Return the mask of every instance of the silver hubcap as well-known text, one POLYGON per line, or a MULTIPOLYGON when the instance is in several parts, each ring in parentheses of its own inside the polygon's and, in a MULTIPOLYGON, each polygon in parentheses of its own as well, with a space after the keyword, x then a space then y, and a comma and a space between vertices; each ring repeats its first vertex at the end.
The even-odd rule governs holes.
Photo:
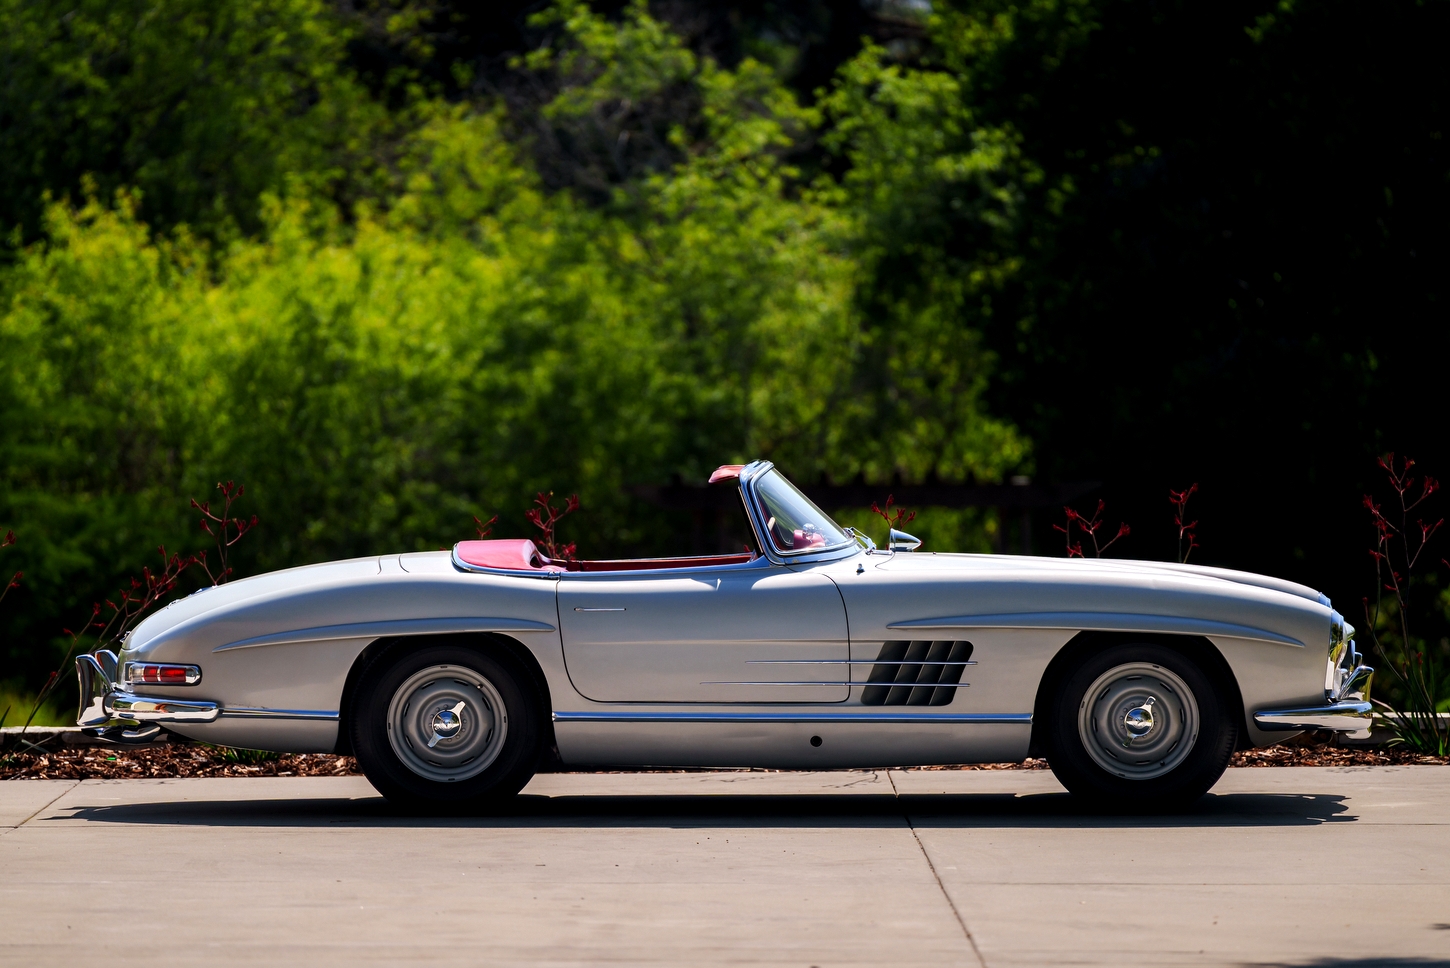
POLYGON ((394 693, 388 709, 388 739, 396 755, 413 772, 430 780, 454 783, 478 775, 496 760, 507 736, 507 714, 501 695, 489 680, 473 670, 460 666, 440 665, 421 670, 408 678, 394 693))
POLYGON ((1085 693, 1078 715, 1079 736, 1088 754, 1104 770, 1124 778, 1145 780, 1165 775, 1181 763, 1193 749, 1199 730, 1199 711, 1193 694, 1181 677, 1161 666, 1144 662, 1120 664, 1097 678, 1085 693))

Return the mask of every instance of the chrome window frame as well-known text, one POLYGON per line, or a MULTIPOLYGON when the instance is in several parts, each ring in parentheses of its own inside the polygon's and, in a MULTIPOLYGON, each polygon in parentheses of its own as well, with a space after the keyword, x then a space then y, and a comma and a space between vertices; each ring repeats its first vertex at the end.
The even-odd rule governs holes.
POLYGON ((741 470, 738 479, 745 509, 763 556, 773 563, 782 566, 787 565, 842 560, 864 553, 859 543, 854 540, 844 546, 820 552, 807 551, 784 553, 779 551, 770 537, 766 522, 760 516, 757 489, 758 480, 775 467, 772 461, 758 460, 745 465, 741 470))

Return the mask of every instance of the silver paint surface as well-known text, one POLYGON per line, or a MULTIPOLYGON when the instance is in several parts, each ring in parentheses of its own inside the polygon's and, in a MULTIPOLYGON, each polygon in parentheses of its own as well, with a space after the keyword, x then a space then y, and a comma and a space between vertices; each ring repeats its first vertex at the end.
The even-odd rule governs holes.
POLYGON ((1202 634, 1223 654, 1243 695, 1252 742, 1262 746, 1285 737, 1253 725, 1255 710, 1322 705, 1330 609, 1318 592, 1273 578, 1191 566, 1124 561, 851 551, 813 561, 634 572, 526 576, 459 571, 447 552, 404 554, 314 565, 237 581, 174 603, 136 628, 120 660, 183 662, 205 669, 198 687, 147 687, 158 697, 213 700, 224 708, 217 722, 179 725, 176 731, 209 743, 304 752, 333 748, 339 721, 226 714, 227 709, 341 711, 346 676, 365 647, 389 631, 425 642, 428 635, 485 629, 510 636, 534 656, 548 686, 558 746, 565 762, 675 765, 862 766, 1017 759, 1026 754, 1030 725, 986 720, 1031 715, 1043 672, 1055 654, 1082 629, 1122 627, 1127 615, 1142 634, 1202 634), (902 707, 861 706, 863 685, 885 640, 969 638, 975 665, 949 705, 920 709, 941 719, 891 723, 902 707), (717 721, 570 716, 609 711, 722 713, 717 721), (809 713, 826 707, 880 719, 819 723, 809 713), (791 705, 802 711, 794 721, 768 721, 791 705), (835 682, 819 686, 749 685, 785 681, 835 682), (724 717, 741 711, 772 714, 754 721, 724 717))

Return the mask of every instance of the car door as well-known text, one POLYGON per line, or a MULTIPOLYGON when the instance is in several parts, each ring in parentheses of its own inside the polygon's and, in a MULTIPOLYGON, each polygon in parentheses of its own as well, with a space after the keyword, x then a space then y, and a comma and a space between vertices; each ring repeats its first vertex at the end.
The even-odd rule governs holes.
POLYGON ((835 584, 824 575, 800 573, 759 560, 750 564, 645 572, 565 574, 558 582, 560 625, 567 669, 574 687, 587 698, 601 702, 784 703, 841 702, 848 697, 849 641, 844 605, 835 584))

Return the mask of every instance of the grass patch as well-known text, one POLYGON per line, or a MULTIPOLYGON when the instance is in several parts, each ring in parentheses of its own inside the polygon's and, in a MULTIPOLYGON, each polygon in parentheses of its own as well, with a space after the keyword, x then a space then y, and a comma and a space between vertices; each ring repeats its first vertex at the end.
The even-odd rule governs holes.
POLYGON ((283 755, 276 752, 217 746, 212 746, 208 744, 197 744, 207 749, 214 751, 214 755, 222 761, 227 763, 254 764, 278 760, 283 755))
MULTIPOLYGON (((0 686, 0 718, 4 718, 0 726, 17 727, 24 725, 35 703, 35 694, 0 686)), ((40 708, 31 722, 31 726, 68 726, 75 725, 75 717, 74 710, 57 702, 53 699, 48 699, 40 708)))

